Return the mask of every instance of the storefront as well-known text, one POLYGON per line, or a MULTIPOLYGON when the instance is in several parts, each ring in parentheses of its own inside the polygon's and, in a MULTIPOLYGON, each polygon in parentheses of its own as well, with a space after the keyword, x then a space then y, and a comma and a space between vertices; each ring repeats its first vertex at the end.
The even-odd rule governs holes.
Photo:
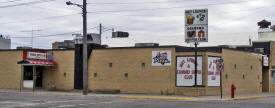
POLYGON ((21 87, 21 88, 25 89, 29 89, 42 88, 43 86, 43 72, 46 67, 51 67, 56 66, 56 64, 52 59, 53 54, 51 53, 46 53, 45 51, 41 50, 31 50, 27 51, 23 51, 23 60, 17 62, 17 64, 20 64, 22 69, 21 87))

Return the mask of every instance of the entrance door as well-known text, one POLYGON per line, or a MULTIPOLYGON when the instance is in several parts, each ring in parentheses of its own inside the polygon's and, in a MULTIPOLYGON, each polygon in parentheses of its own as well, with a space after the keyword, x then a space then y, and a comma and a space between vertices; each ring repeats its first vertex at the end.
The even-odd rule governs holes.
POLYGON ((31 88, 29 89, 33 88, 33 66, 24 66, 23 75, 23 88, 31 88))
POLYGON ((35 84, 36 82, 35 86, 36 85, 35 87, 42 87, 42 82, 43 84, 42 80, 43 82, 43 67, 36 67, 36 79, 35 84))

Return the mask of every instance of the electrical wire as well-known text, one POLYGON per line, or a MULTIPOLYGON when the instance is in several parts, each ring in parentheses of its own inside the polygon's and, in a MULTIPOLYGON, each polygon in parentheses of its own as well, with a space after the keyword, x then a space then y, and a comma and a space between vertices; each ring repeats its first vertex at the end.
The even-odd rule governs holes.
MULTIPOLYGON (((28 20, 18 21, 8 22, 0 23, 0 24, 4 24, 19 23, 24 23, 36 21, 51 19, 57 18, 70 16, 80 14, 82 13, 78 13, 76 14, 71 14, 67 15, 57 16, 42 18, 28 20)), ((93 12, 89 12, 87 13, 101 14, 105 14, 106 12, 117 12, 132 11, 142 11, 151 10, 166 9, 182 8, 185 8, 183 7, 171 7, 167 8, 161 8, 145 9, 129 10, 108 11, 101 11, 93 12)), ((113 15, 128 16, 149 16, 147 15, 124 15, 112 13, 110 13, 112 14, 108 13, 108 15, 113 15)), ((247 1, 241 1, 237 2, 230 2, 231 3, 236 3, 249 2, 247 1)), ((214 5, 219 5, 223 4, 223 5, 227 3, 216 3, 218 4, 211 4, 214 5)), ((207 5, 212 5, 210 4, 204 4, 207 5)), ((229 3, 228 1, 227 4, 228 3, 229 3)), ((240 12, 239 10, 238 12, 240 12)))
POLYGON ((65 17, 76 15, 80 14, 82 13, 76 13, 72 14, 58 16, 49 17, 34 19, 24 20, 18 21, 8 22, 0 23, 1 24, 5 24, 18 23, 23 23, 37 21, 44 20, 53 19, 65 17))
MULTIPOLYGON (((77 30, 79 31, 68 32, 64 33, 53 34, 40 36, 26 37, 10 37, 13 38, 38 38, 49 37, 53 37, 65 35, 67 36, 69 34, 78 33, 76 32, 81 32, 81 30, 77 30)), ((87 28, 87 30, 95 29, 99 27, 97 26, 95 27, 87 28)))
POLYGON ((173 1, 159 2, 103 2, 89 3, 86 4, 100 5, 99 4, 103 5, 107 5, 122 4, 148 4, 163 3, 175 3, 189 1, 198 1, 196 0, 182 0, 178 1, 173 1))
POLYGON ((5 3, 9 3, 14 2, 21 1, 23 0, 7 0, 9 1, 0 2, 1 4, 5 3))
MULTIPOLYGON (((233 14, 242 12, 253 11, 259 11, 259 9, 264 9, 271 8, 275 7, 275 5, 273 5, 268 7, 264 6, 266 7, 262 7, 256 8, 248 9, 233 11, 225 11, 215 12, 215 14, 233 14)), ((100 14, 107 15, 122 16, 134 16, 132 17, 141 16, 148 16, 152 17, 156 16, 159 17, 161 16, 154 15, 150 15, 152 14, 148 15, 140 14, 141 15, 137 14, 128 14, 114 13, 107 13, 109 14, 105 13, 94 13, 92 14, 97 14, 102 15, 100 14)), ((174 16, 186 16, 183 14, 179 15, 169 15, 169 17, 174 16)), ((163 16, 166 17, 168 16, 163 16)))
POLYGON ((23 3, 21 3, 10 5, 0 6, 0 8, 5 8, 14 7, 21 6, 35 4, 48 2, 55 1, 57 0, 38 0, 40 1, 35 1, 23 3))
POLYGON ((182 6, 172 7, 155 8, 145 9, 140 9, 124 10, 111 10, 101 11, 87 12, 90 13, 102 13, 117 12, 130 12, 143 11, 158 10, 173 9, 183 8, 190 7, 206 6, 210 6, 221 5, 236 4, 247 2, 251 2, 251 0, 250 1, 246 1, 230 2, 214 3, 207 4, 197 5, 182 6))

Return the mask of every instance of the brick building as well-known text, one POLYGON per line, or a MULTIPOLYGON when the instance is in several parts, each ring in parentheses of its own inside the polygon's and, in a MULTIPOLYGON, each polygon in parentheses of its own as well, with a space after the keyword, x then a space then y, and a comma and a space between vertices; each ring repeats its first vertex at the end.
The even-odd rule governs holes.
MULTIPOLYGON (((91 53, 88 62, 88 72, 89 76, 88 83, 88 87, 90 91, 105 91, 116 90, 122 93, 134 93, 157 94, 175 94, 191 96, 208 95, 220 95, 220 84, 222 85, 222 90, 223 94, 229 94, 231 84, 234 84, 237 88, 235 93, 261 93, 267 86, 270 92, 275 90, 275 89, 271 83, 267 85, 266 80, 271 82, 271 77, 265 76, 262 65, 262 55, 257 53, 235 49, 216 47, 211 47, 199 48, 198 59, 197 85, 195 87, 194 78, 194 53, 192 48, 176 46, 156 46, 152 47, 133 47, 111 48, 104 48, 94 49, 91 53), (224 60, 224 71, 221 73, 217 66, 216 60, 221 58, 224 60), (222 79, 220 83, 220 73, 222 79)), ((76 55, 74 50, 44 50, 40 51, 32 50, 0 50, 0 88, 7 89, 20 89, 37 88, 63 90, 71 90, 75 89, 77 73, 82 71, 76 69, 76 64, 78 59, 75 59, 76 55), (22 61, 31 60, 24 58, 24 52, 34 52, 46 54, 52 54, 51 59, 39 60, 40 62, 23 62, 22 61), (33 80, 27 87, 25 80, 33 80), (32 78, 30 77, 25 78, 26 74, 31 74, 32 78), (54 63, 51 65, 45 65, 45 62, 54 63), (34 69, 37 73, 33 73, 34 69)), ((271 71, 267 74, 267 75, 271 75, 271 71)))

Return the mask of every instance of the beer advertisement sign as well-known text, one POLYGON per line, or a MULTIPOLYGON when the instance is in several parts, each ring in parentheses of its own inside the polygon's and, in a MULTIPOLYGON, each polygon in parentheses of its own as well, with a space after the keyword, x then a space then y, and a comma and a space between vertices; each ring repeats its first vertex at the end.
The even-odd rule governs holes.
POLYGON ((171 66, 171 51, 169 50, 165 51, 152 51, 152 66, 171 66))
MULTIPOLYGON (((176 76, 176 86, 194 86, 195 84, 195 57, 193 56, 186 56, 184 57, 177 57, 177 61, 176 76)), ((202 56, 198 56, 197 59, 197 85, 202 85, 202 56)))
POLYGON ((190 42, 208 42, 208 9, 197 9, 193 10, 186 10, 185 13, 185 42, 189 43, 190 42))

